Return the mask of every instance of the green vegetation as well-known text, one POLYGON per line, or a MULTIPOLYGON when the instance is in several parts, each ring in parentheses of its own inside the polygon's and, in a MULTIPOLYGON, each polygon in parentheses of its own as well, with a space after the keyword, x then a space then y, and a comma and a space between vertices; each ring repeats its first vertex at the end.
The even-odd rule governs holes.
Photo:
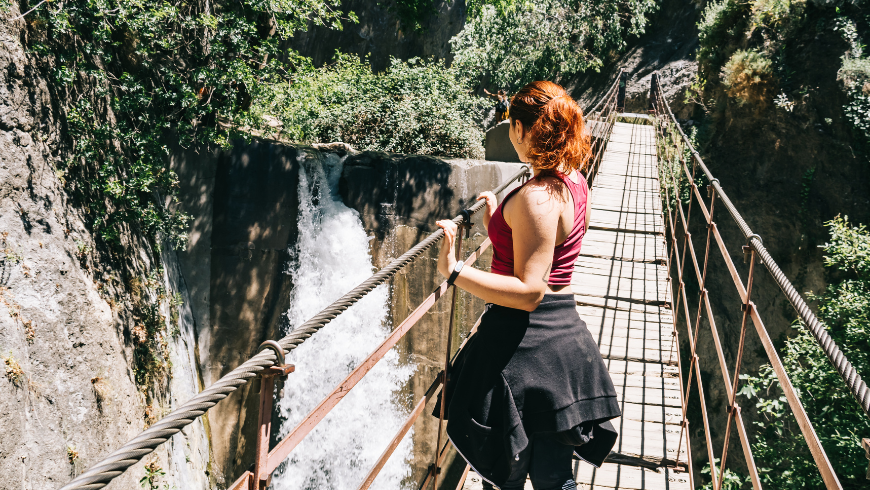
POLYGON ((423 25, 425 21, 437 12, 434 6, 434 0, 393 0, 386 3, 389 10, 393 12, 399 20, 403 28, 418 31, 423 30, 423 25))
MULTIPOLYGON (((861 438, 870 435, 870 423, 812 336, 805 328, 799 327, 800 333, 787 341, 783 350, 783 362, 844 489, 866 488, 867 461, 861 446, 861 438)), ((818 301, 818 315, 832 337, 863 377, 870 374, 870 259, 870 234, 864 226, 852 226, 845 217, 827 222, 832 241, 825 245, 825 265, 845 278, 834 282, 819 296, 811 295, 811 299, 818 301)), ((753 450, 765 488, 807 489, 824 487, 817 468, 805 448, 806 444, 787 403, 771 366, 764 365, 757 377, 743 376, 741 394, 755 401, 760 415, 753 450)))
POLYGON ((278 56, 280 38, 306 26, 309 21, 339 27, 338 0, 313 0, 300 3, 286 0, 203 3, 190 2, 164 3, 127 0, 76 0, 47 3, 28 16, 30 48, 58 98, 68 103, 61 111, 68 147, 57 173, 85 210, 95 231, 108 243, 119 245, 122 231, 131 226, 152 237, 163 237, 176 247, 184 247, 189 217, 165 208, 164 202, 177 188, 177 178, 168 166, 169 141, 177 141, 184 146, 206 143, 224 143, 240 134, 234 128, 260 126, 248 109, 262 84, 285 82, 299 63, 298 55, 278 56))
POLYGON ((359 150, 379 150, 389 152, 483 158, 483 131, 474 120, 479 118, 488 102, 471 94, 468 81, 454 68, 446 68, 442 62, 413 59, 406 62, 394 59, 385 73, 374 74, 367 61, 338 53, 336 62, 320 69, 309 69, 299 74, 292 85, 283 84, 274 86, 271 98, 258 100, 253 113, 277 118, 282 126, 277 136, 294 142, 311 143, 340 141, 350 144, 359 150))
POLYGON ((471 79, 482 77, 490 83, 511 90, 516 89, 531 81, 543 79, 556 79, 587 70, 598 70, 609 55, 625 47, 626 37, 643 33, 646 25, 646 16, 658 8, 655 0, 601 0, 594 2, 582 2, 574 0, 542 0, 538 1, 496 2, 477 2, 472 4, 472 16, 462 31, 451 40, 457 67, 471 79))
POLYGON ((165 475, 165 471, 161 468, 156 460, 154 460, 144 466, 145 472, 145 476, 140 479, 141 486, 151 490, 159 490, 159 481, 161 477, 165 475))
POLYGON ((740 104, 750 103, 757 104, 762 104, 768 100, 775 87, 775 81, 773 75, 772 62, 766 55, 754 50, 738 50, 730 58, 722 70, 722 83, 728 95, 738 100, 740 104))
POLYGON ((842 34, 849 45, 849 50, 842 56, 842 64, 838 74, 838 79, 842 82, 849 97, 849 101, 844 108, 845 115, 855 130, 864 137, 865 142, 870 143, 870 58, 863 56, 865 47, 861 42, 855 22, 845 18, 839 18, 836 27, 842 34))

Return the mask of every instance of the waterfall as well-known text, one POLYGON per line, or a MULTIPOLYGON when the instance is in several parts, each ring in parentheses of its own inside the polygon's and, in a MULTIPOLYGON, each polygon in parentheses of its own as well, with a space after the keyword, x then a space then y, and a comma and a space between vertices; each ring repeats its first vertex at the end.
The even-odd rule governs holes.
MULTIPOLYGON (((399 391, 414 372, 414 366, 401 364, 394 349, 384 357, 304 440, 274 474, 272 488, 276 490, 315 490, 335 488, 357 488, 403 422, 408 413, 399 391)), ((370 276, 373 272, 369 241, 357 211, 346 207, 337 192, 343 162, 332 154, 321 161, 302 154, 299 158, 299 200, 298 239, 286 272, 292 276, 291 308, 286 312, 289 331, 298 326, 370 276)), ((296 364, 296 371, 287 378, 283 398, 276 402, 282 420, 279 435, 282 439, 389 334, 388 315, 389 292, 387 285, 381 285, 292 352, 287 361, 296 364)), ((411 435, 409 431, 371 488, 393 490, 402 488, 402 480, 410 475, 411 435)))

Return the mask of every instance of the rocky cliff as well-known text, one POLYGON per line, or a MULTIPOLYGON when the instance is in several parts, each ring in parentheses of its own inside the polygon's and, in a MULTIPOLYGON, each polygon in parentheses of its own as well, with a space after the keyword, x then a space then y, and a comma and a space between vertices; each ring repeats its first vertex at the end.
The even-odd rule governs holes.
MULTIPOLYGON (((131 229, 120 230, 121 244, 109 249, 92 234, 86 209, 70 197, 68 184, 55 169, 65 152, 60 114, 65 103, 47 82, 41 66, 25 48, 27 34, 21 22, 4 22, 0 26, 0 214, 0 369, 0 426, 5 442, 0 449, 0 488, 55 489, 141 431, 147 425, 202 388, 192 354, 194 340, 184 284, 180 280, 171 248, 158 255, 153 244, 131 229), (144 364, 141 349, 150 344, 160 349, 154 363, 144 364), (145 323, 162 332, 159 339, 149 338, 145 323)), ((209 488, 209 450, 204 423, 194 424, 116 480, 107 488, 121 489, 138 488, 147 463, 162 483, 179 488, 209 488)))

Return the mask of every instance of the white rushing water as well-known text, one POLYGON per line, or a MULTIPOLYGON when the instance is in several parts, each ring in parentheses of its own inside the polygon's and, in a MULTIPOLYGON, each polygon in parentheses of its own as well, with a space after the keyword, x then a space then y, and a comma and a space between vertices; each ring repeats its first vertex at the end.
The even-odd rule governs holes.
MULTIPOLYGON (((274 475, 272 489, 277 490, 308 490, 357 488, 408 415, 403 402, 397 398, 400 389, 413 373, 413 366, 401 365, 397 353, 391 350, 375 367, 302 442, 274 475)), ((344 206, 337 189, 342 165, 336 157, 320 162, 310 158, 300 158, 298 239, 287 272, 292 276, 293 288, 290 309, 286 312, 291 330, 298 326, 370 276, 373 270, 368 238, 357 211, 344 206)), ((381 285, 293 351, 287 361, 296 364, 296 371, 288 377, 283 398, 276 403, 281 417, 280 438, 284 437, 389 334, 388 315, 389 288, 381 285)), ((402 480, 410 474, 411 435, 409 431, 371 488, 394 490, 402 488, 402 480)))

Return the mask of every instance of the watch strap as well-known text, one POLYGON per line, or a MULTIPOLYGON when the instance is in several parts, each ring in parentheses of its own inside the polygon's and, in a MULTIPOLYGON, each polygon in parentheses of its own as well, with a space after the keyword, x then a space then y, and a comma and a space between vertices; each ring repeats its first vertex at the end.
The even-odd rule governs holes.
POLYGON ((459 274, 464 265, 464 261, 458 261, 455 266, 450 276, 447 281, 447 285, 453 285, 459 274))

